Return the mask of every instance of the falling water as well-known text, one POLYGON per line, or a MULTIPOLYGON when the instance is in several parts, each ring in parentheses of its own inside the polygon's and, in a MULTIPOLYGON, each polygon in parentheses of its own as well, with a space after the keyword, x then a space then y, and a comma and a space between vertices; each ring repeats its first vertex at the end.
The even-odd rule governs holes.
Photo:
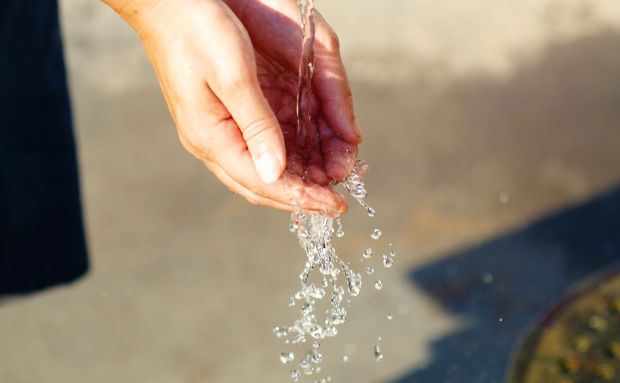
POLYGON ((311 121, 310 104, 312 97, 312 81, 314 70, 314 46, 315 34, 314 11, 314 0, 298 0, 301 15, 302 29, 303 34, 299 70, 296 111, 297 113, 297 132, 298 147, 304 149, 308 147, 309 143, 308 135, 309 129, 309 125, 311 121))
MULTIPOLYGON (((299 208, 299 204, 293 198, 292 203, 296 208, 291 217, 290 230, 296 234, 300 244, 306 255, 306 259, 303 271, 299 275, 301 287, 289 300, 289 306, 299 307, 300 315, 290 326, 274 326, 273 333, 288 345, 303 344, 312 340, 312 347, 299 358, 287 350, 280 354, 281 363, 290 364, 295 360, 298 364, 290 373, 292 381, 299 381, 303 375, 313 375, 321 371, 320 365, 323 360, 319 341, 337 335, 339 326, 346 322, 347 314, 345 294, 354 297, 359 295, 362 287, 362 276, 350 268, 337 254, 332 242, 333 235, 339 238, 345 235, 340 218, 306 212, 299 208), (323 304, 328 307, 323 311, 319 304, 323 304), (324 317, 318 314, 325 312, 324 317)), ((312 79, 314 68, 314 0, 298 0, 301 16, 303 33, 297 99, 297 143, 302 155, 310 144, 311 124, 310 103, 312 96, 312 79)), ((364 208, 369 217, 375 217, 375 210, 366 203, 367 190, 363 178, 368 168, 364 161, 357 160, 349 176, 341 182, 346 191, 364 208)), ((392 256, 383 255, 383 263, 386 268, 391 267, 393 261, 392 256)), ((377 345, 373 350, 375 360, 380 360, 383 356, 377 345)), ((374 229, 370 237, 377 241, 381 236, 381 230, 374 229)), ((372 249, 368 248, 362 253, 365 259, 372 258, 372 249)), ((372 283, 377 290, 382 289, 382 282, 377 280, 372 283)), ((374 273, 374 269, 368 265, 365 272, 370 275, 374 273)), ((322 377, 314 382, 332 381, 322 377)))

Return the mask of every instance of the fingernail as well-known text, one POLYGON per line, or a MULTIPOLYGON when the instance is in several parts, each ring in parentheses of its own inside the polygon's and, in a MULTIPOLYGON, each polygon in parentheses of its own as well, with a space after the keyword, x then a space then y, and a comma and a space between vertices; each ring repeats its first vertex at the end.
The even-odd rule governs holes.
POLYGON ((271 152, 267 151, 260 154, 254 162, 258 173, 263 182, 268 183, 272 183, 276 181, 279 177, 281 173, 281 167, 276 157, 275 157, 271 152))

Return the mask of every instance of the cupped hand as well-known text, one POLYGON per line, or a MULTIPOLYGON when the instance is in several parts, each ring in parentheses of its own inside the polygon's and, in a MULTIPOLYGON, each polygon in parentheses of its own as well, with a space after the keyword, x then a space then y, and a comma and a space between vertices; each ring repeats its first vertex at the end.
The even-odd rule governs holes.
POLYGON ((297 202, 303 209, 334 214, 346 210, 346 200, 328 186, 330 182, 344 178, 353 166, 361 137, 354 118, 351 95, 339 52, 337 38, 321 17, 317 17, 315 76, 313 82, 312 119, 306 140, 302 145, 296 137, 296 95, 302 34, 296 3, 288 0, 157 0, 137 0, 115 5, 116 0, 106 0, 138 33, 153 65, 183 146, 206 165, 230 190, 243 196, 252 203, 288 210, 297 202))

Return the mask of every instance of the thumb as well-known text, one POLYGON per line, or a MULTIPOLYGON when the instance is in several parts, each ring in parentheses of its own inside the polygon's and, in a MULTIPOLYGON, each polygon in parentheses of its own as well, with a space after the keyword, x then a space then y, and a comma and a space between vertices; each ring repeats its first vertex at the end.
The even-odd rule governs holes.
POLYGON ((258 79, 256 68, 256 59, 252 45, 245 29, 232 12, 228 9, 228 22, 223 23, 220 30, 220 34, 215 38, 209 50, 210 68, 207 74, 208 86, 212 89, 235 121, 241 132, 258 174, 263 182, 271 183, 277 180, 285 168, 286 158, 284 141, 281 128, 269 104, 263 94, 258 79))
POLYGON ((236 84, 225 89, 220 96, 222 101, 237 124, 243 136, 258 174, 263 182, 271 183, 277 180, 285 168, 286 158, 284 141, 281 128, 256 79, 251 78, 241 84, 236 84))

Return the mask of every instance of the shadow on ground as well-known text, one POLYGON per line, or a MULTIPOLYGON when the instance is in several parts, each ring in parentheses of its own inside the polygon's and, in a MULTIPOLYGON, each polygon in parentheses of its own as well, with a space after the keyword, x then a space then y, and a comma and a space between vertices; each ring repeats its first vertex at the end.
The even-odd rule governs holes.
MULTIPOLYGON (((503 381, 510 362, 510 355, 521 334, 574 284, 615 263, 620 259, 620 189, 616 186, 586 202, 549 215, 526 226, 475 246, 461 250, 412 271, 409 279, 449 313, 464 320, 462 329, 433 342, 430 363, 394 381, 400 383, 497 383, 503 381)), ((614 33, 605 33, 551 49, 539 63, 516 75, 515 80, 502 86, 465 85, 463 95, 471 96, 468 110, 489 111, 489 116, 499 116, 497 109, 510 104, 512 120, 506 123, 516 129, 515 120, 524 128, 520 133, 511 135, 516 141, 513 150, 523 151, 523 161, 534 174, 537 170, 536 158, 526 158, 531 147, 537 147, 536 153, 545 153, 543 147, 556 148, 561 157, 590 169, 590 173, 611 180, 615 178, 612 163, 605 166, 599 161, 609 149, 609 139, 615 145, 620 144, 620 70, 617 53, 609 54, 611 47, 620 47, 620 36, 614 33), (521 136, 526 138, 533 146, 524 146, 518 141, 521 136), (476 109, 476 102, 490 101, 476 109)), ((500 120, 488 121, 478 119, 480 129, 504 125, 500 120)))
POLYGON ((501 382, 507 370, 511 350, 520 335, 540 314, 565 293, 570 286, 619 260, 620 244, 620 187, 589 202, 549 216, 524 228, 504 235, 491 241, 456 253, 442 261, 412 272, 410 278, 452 314, 466 317, 464 329, 437 341, 432 345, 433 359, 429 365, 397 381, 401 383, 434 382, 474 383, 501 382))

